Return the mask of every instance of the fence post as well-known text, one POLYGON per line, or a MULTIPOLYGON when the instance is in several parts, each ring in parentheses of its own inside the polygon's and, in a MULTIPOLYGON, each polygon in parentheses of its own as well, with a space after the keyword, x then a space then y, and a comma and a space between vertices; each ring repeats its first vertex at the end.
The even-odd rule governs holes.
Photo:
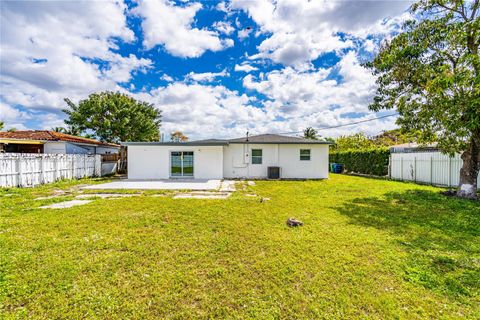
POLYGON ((59 171, 58 168, 58 161, 57 157, 55 157, 53 158, 54 164, 53 162, 54 166, 53 177, 53 181, 57 181, 59 175, 58 172, 59 171))
POLYGON ((403 155, 401 158, 401 179, 403 182, 403 155))
POLYGON ((17 159, 17 172, 18 176, 17 180, 17 184, 20 188, 22 185, 22 165, 21 161, 23 159, 20 157, 18 158, 17 159))
POLYGON ((417 158, 415 155, 414 160, 414 182, 418 181, 417 180, 417 158))
POLYGON ((72 155, 72 179, 75 179, 75 155, 72 155))
POLYGON ((44 184, 46 179, 45 178, 44 160, 43 154, 40 159, 40 167, 41 171, 40 184, 44 184))
POLYGON ((433 156, 431 156, 430 159, 430 184, 433 185, 433 156))
POLYGON ((448 165, 448 186, 451 187, 451 156, 449 156, 448 165))
POLYGON ((84 178, 87 177, 87 155, 82 156, 84 157, 84 174, 83 176, 84 178))

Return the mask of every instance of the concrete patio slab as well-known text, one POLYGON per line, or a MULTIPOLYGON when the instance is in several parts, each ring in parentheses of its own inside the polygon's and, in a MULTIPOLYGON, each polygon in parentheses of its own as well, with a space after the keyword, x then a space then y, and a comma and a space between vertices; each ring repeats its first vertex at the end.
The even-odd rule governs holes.
POLYGON ((119 189, 144 190, 216 190, 220 188, 222 180, 202 180, 198 179, 192 180, 181 179, 159 180, 130 180, 121 180, 108 183, 87 186, 82 189, 98 190, 96 189, 106 189, 110 190, 119 189))
POLYGON ((63 209, 70 208, 76 206, 84 205, 93 201, 89 200, 70 200, 72 201, 67 201, 53 204, 39 207, 39 208, 44 209, 63 209))
POLYGON ((231 194, 232 193, 216 193, 212 192, 211 194, 205 194, 185 193, 181 193, 174 196, 173 199, 224 199, 228 198, 231 194))
POLYGON ((102 199, 109 198, 117 198, 126 197, 139 196, 142 194, 122 194, 116 193, 118 194, 112 193, 98 193, 96 194, 84 194, 78 195, 74 198, 82 199, 95 198, 104 198, 102 199))

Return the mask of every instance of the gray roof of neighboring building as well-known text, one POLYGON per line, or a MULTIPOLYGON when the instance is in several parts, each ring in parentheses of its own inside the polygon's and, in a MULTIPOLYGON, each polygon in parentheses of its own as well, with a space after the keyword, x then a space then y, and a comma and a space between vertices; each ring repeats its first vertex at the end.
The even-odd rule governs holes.
POLYGON ((390 146, 390 151, 393 153, 408 152, 421 151, 425 150, 434 151, 438 150, 437 143, 423 144, 424 145, 413 142, 411 143, 407 143, 390 146))
POLYGON ((229 143, 236 144, 244 143, 257 144, 331 144, 330 142, 319 140, 315 140, 298 137, 285 136, 274 134, 262 134, 248 137, 248 142, 246 137, 239 138, 226 140, 220 139, 209 139, 192 141, 180 142, 124 142, 121 144, 126 146, 133 145, 161 145, 184 146, 221 146, 231 144, 229 143))

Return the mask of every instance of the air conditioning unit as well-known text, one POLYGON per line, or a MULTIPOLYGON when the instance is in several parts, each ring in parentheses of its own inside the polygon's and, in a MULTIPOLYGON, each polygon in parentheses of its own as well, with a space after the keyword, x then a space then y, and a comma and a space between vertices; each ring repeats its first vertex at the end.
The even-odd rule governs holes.
POLYGON ((268 179, 280 179, 280 167, 272 167, 274 166, 266 168, 268 172, 267 175, 268 179))

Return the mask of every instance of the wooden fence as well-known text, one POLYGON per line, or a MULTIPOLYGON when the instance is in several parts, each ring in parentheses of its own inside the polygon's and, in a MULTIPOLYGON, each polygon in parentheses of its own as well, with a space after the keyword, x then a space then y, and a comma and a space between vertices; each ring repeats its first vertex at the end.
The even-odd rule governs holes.
MULTIPOLYGON (((389 172, 392 179, 418 182, 442 186, 457 187, 459 183, 459 174, 463 161, 458 154, 453 157, 437 152, 412 152, 410 153, 392 153, 390 159, 389 172)), ((477 186, 480 190, 480 179, 477 186)))
POLYGON ((101 176, 101 155, 69 154, 22 154, 8 153, 6 154, 0 154, 0 187, 25 187, 48 183, 64 179, 76 179, 86 177, 101 176))

